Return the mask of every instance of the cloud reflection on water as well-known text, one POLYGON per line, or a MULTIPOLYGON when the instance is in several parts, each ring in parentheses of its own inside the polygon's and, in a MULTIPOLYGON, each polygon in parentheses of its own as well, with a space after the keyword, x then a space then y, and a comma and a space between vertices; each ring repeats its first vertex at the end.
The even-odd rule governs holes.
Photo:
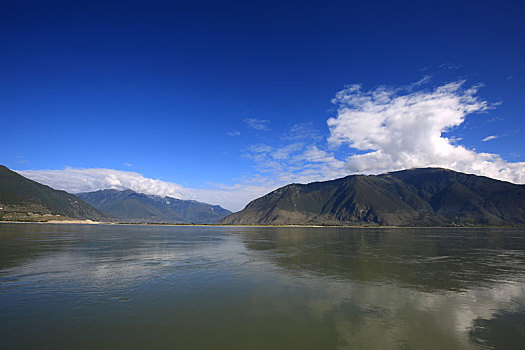
MULTIPOLYGON (((313 318, 322 319, 335 314, 340 349, 353 348, 389 348, 394 344, 402 348, 470 348, 483 344, 491 346, 491 339, 482 339, 485 333, 478 330, 480 324, 490 325, 490 320, 520 313, 522 317, 517 319, 523 325, 525 321, 524 247, 515 240, 509 231, 483 230, 416 231, 412 230, 351 230, 337 229, 330 230, 299 229, 277 230, 268 229, 255 232, 246 231, 244 239, 246 246, 272 262, 301 277, 313 296, 307 304, 313 318), (318 279, 324 282, 319 288, 318 279)), ((524 338, 523 332, 507 339, 507 348, 517 347, 524 338)), ((519 231, 514 232, 515 238, 520 238, 524 233, 519 231)))
MULTIPOLYGON (((271 340, 280 342, 285 349, 294 338, 305 348, 315 348, 316 339, 328 348, 473 348, 503 344, 510 350, 524 340, 521 326, 525 319, 525 247, 520 230, 381 230, 277 228, 95 226, 91 227, 65 225, 57 228, 43 225, 39 229, 15 235, 0 234, 0 247, 4 253, 0 273, 0 293, 14 303, 41 302, 59 294, 62 303, 74 308, 66 311, 75 315, 75 309, 88 310, 90 306, 116 314, 114 321, 140 328, 140 324, 125 317, 119 303, 128 301, 126 309, 139 320, 155 320, 161 318, 166 325, 165 337, 181 337, 178 331, 197 336, 198 325, 209 324, 209 336, 226 341, 239 332, 244 333, 253 346, 262 348, 271 340), (506 337, 502 337, 509 325, 514 326, 506 337), (298 341, 292 334, 301 335, 298 341)), ((45 316, 47 306, 43 304, 41 317, 45 316)), ((85 328, 87 319, 78 325, 85 328)), ((25 314, 13 308, 23 318, 25 314)))

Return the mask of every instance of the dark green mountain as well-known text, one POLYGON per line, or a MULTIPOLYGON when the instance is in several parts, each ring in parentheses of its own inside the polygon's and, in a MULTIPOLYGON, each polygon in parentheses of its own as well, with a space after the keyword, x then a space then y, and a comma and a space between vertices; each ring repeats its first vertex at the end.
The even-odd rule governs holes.
POLYGON ((90 205, 79 198, 64 191, 55 190, 47 186, 28 179, 0 165, 0 220, 45 221, 52 219, 63 219, 67 218, 78 219, 89 219, 97 221, 107 221, 113 219, 107 215, 102 213, 90 205))
POLYGON ((129 190, 122 191, 114 190, 102 190, 100 191, 76 194, 77 196, 104 212, 116 217, 126 222, 143 223, 150 223, 154 222, 161 223, 215 223, 227 215, 232 213, 231 212, 217 205, 212 205, 190 200, 181 200, 170 197, 164 197, 147 195, 129 190))
POLYGON ((220 221, 224 224, 326 224, 420 226, 509 225, 525 225, 525 186, 438 168, 425 168, 400 171, 376 176, 354 175, 331 181, 306 184, 292 184, 278 189, 249 203, 242 211, 232 214, 220 221))

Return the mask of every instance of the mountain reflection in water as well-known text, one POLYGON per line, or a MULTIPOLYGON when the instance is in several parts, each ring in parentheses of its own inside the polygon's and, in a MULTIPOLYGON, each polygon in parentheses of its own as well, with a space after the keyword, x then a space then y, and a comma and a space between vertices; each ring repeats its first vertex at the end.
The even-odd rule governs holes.
POLYGON ((110 347, 206 349, 290 349, 411 348, 420 349, 520 348, 525 341, 525 231, 520 229, 376 229, 324 228, 196 227, 0 224, 0 345, 4 348, 77 348, 110 347))

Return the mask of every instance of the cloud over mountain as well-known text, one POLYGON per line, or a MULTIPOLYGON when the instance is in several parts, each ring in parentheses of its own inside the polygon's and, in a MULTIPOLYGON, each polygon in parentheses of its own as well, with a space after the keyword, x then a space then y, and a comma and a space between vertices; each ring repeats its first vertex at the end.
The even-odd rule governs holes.
POLYGON ((361 85, 351 85, 336 94, 333 103, 338 105, 337 116, 327 121, 330 131, 328 142, 336 146, 346 145, 357 152, 346 159, 346 169, 348 173, 377 173, 416 167, 442 167, 464 172, 477 174, 518 183, 525 183, 525 163, 512 163, 506 161, 496 154, 480 153, 461 145, 455 144, 454 138, 449 138, 444 134, 461 125, 468 114, 484 111, 490 107, 487 102, 480 99, 476 95, 478 87, 464 88, 464 82, 460 81, 439 86, 431 91, 405 91, 381 87, 370 91, 362 91, 361 85))
POLYGON ((140 174, 135 172, 121 171, 120 170, 99 168, 86 169, 68 168, 61 170, 33 170, 17 171, 22 175, 31 179, 48 185, 56 189, 63 189, 69 192, 75 193, 95 191, 101 189, 119 189, 117 190, 130 189, 141 193, 167 196, 182 199, 184 188, 177 184, 154 179, 147 178, 140 174))
MULTIPOLYGON (((298 182, 303 183, 333 179, 352 174, 377 174, 410 168, 437 167, 486 176, 516 183, 525 183, 525 162, 512 163, 505 160, 497 154, 483 153, 459 144, 460 138, 446 135, 464 124, 467 116, 486 111, 493 108, 485 101, 476 96, 479 86, 465 88, 465 81, 460 81, 441 85, 431 90, 423 88, 429 79, 422 79, 421 81, 401 88, 381 87, 365 92, 360 85, 350 85, 338 92, 332 101, 337 107, 336 116, 327 120, 329 135, 325 138, 320 138, 318 132, 304 125, 291 127, 278 142, 267 144, 255 144, 248 148, 247 156, 255 161, 258 170, 270 178, 282 183, 298 182), (309 136, 298 138, 299 134, 309 136)), ((488 141, 498 136, 489 136, 482 141, 488 141)))
POLYGON ((179 199, 194 200, 211 204, 218 204, 230 210, 240 210, 251 200, 273 190, 276 186, 265 186, 250 184, 222 185, 218 184, 209 189, 187 188, 179 184, 145 177, 141 173, 109 169, 99 168, 81 169, 68 167, 62 170, 30 170, 16 171, 20 174, 28 178, 56 189, 64 190, 71 193, 89 192, 104 189, 115 189, 119 190, 128 189, 141 193, 162 196, 168 196, 179 199))
MULTIPOLYGON (((465 88, 465 83, 461 81, 442 85, 430 90, 422 88, 425 81, 400 88, 381 87, 365 92, 360 85, 350 85, 336 94, 332 102, 337 106, 336 116, 327 120, 329 134, 324 134, 309 123, 295 124, 281 135, 246 147, 244 156, 254 162, 254 173, 230 185, 217 184, 203 188, 187 188, 179 184, 145 177, 140 173, 110 169, 84 169, 68 168, 61 170, 30 170, 18 171, 22 175, 55 188, 75 193, 107 189, 131 189, 137 192, 186 199, 192 199, 211 204, 218 204, 233 211, 241 209, 250 201, 288 183, 296 182, 304 183, 334 179, 352 174, 375 174, 416 167, 442 167, 462 172, 487 176, 516 183, 525 183, 525 162, 508 162, 497 154, 479 152, 457 143, 461 140, 446 134, 463 125, 467 116, 493 108, 488 103, 476 96, 479 86, 465 88)), ((268 130, 268 120, 248 118, 243 121, 254 130, 268 130)), ((490 135, 484 141, 496 138, 490 135)))

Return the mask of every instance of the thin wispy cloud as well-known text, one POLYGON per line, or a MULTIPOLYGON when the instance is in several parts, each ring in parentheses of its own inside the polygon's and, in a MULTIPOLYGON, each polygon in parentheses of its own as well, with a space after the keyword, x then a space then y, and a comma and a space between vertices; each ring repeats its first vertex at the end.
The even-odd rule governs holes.
POLYGON ((274 148, 270 146, 265 144, 255 144, 248 147, 251 152, 258 153, 267 153, 272 151, 273 149, 274 148))
POLYGON ((418 81, 412 84, 412 87, 417 87, 425 84, 431 81, 432 77, 431 75, 426 75, 418 81))
POLYGON ((270 130, 269 127, 269 120, 265 119, 249 118, 245 118, 244 121, 247 125, 249 127, 255 130, 261 130, 265 131, 270 130))
POLYGON ((486 121, 490 123, 501 121, 502 121, 505 119, 501 117, 494 117, 488 120, 486 121))
POLYGON ((492 135, 488 136, 481 140, 484 142, 492 140, 499 138, 499 136, 495 135, 492 135))
POLYGON ((226 132, 226 135, 229 136, 233 137, 235 136, 239 136, 242 134, 239 131, 235 130, 231 131, 226 132))
POLYGON ((438 68, 446 70, 456 70, 462 68, 462 65, 460 65, 449 63, 443 63, 439 65, 438 64, 438 68))
POLYGON ((21 155, 17 155, 16 158, 16 162, 19 164, 27 164, 31 162, 25 157, 26 156, 21 155))
POLYGON ((262 143, 250 145, 245 156, 255 162, 256 170, 265 176, 263 183, 278 187, 292 182, 305 183, 314 181, 329 180, 345 175, 344 162, 336 159, 334 153, 326 148, 326 142, 319 131, 313 128, 311 123, 302 123, 294 125, 277 137, 272 145, 262 143))
POLYGON ((298 123, 293 125, 280 136, 280 139, 284 141, 297 142, 305 142, 316 143, 322 141, 323 138, 319 130, 314 128, 311 122, 307 122, 303 123, 298 123))

